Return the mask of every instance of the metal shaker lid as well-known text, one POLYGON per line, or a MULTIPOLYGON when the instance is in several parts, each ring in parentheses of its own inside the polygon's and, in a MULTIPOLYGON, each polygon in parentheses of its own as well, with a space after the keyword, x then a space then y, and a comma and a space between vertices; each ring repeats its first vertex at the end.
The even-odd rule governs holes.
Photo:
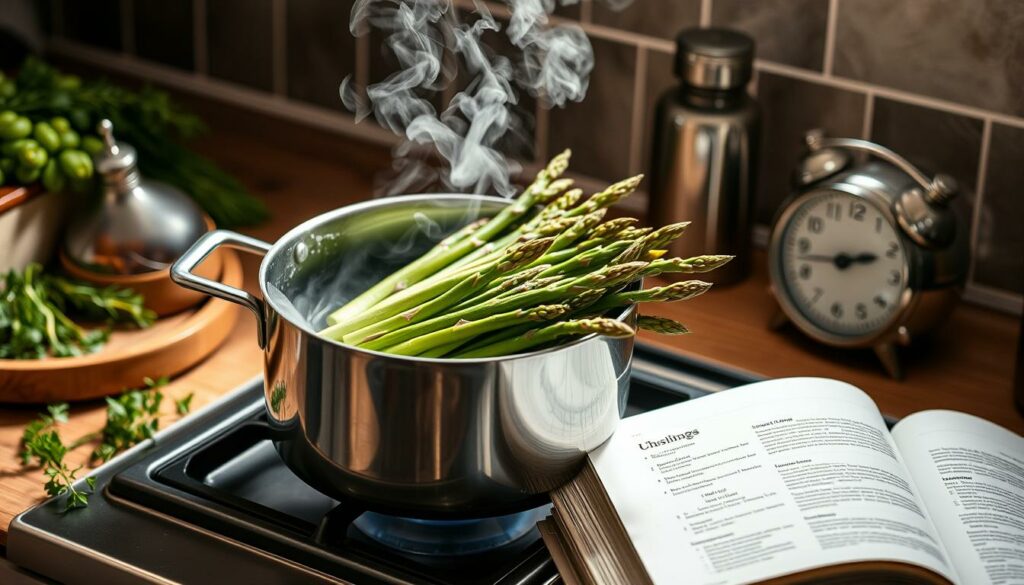
POLYGON ((104 149, 96 155, 94 164, 97 170, 106 182, 115 182, 123 179, 134 172, 137 162, 137 152, 130 144, 116 141, 113 132, 113 126, 110 120, 104 119, 98 124, 97 129, 104 142, 104 149))
POLYGON ((738 31, 716 28, 693 28, 682 31, 677 37, 677 47, 675 63, 675 72, 688 85, 702 89, 727 90, 743 87, 751 79, 755 45, 751 37, 738 31))

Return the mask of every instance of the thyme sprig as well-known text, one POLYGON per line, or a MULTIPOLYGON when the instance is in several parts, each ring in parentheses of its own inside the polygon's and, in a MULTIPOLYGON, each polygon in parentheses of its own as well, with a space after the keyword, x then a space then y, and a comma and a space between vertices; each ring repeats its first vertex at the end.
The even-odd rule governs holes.
MULTIPOLYGON (((67 445, 63 442, 58 429, 59 425, 67 422, 69 409, 66 403, 48 405, 46 414, 42 414, 24 428, 19 456, 23 465, 29 465, 34 461, 41 467, 46 478, 44 489, 50 497, 67 494, 64 512, 88 506, 88 499, 95 489, 95 476, 85 478, 86 489, 76 488, 77 474, 83 467, 70 468, 65 461, 66 454, 85 444, 100 441, 90 455, 90 463, 107 462, 118 453, 154 435, 159 428, 160 407, 165 395, 159 390, 169 381, 165 377, 155 380, 146 377, 144 388, 127 390, 116 398, 107 397, 106 423, 101 431, 87 434, 67 445)), ((177 414, 183 416, 189 412, 194 394, 190 394, 174 401, 177 414)))

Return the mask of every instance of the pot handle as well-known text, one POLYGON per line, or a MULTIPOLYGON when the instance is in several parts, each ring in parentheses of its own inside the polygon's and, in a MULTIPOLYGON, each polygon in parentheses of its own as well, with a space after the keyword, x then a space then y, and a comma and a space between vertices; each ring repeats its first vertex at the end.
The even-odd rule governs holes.
POLYGON ((266 254, 273 247, 269 243, 227 230, 215 230, 202 235, 170 268, 170 279, 180 286, 194 290, 247 307, 256 315, 258 339, 261 348, 266 348, 267 332, 264 302, 249 292, 239 289, 196 275, 193 271, 206 257, 222 245, 260 255, 266 254))

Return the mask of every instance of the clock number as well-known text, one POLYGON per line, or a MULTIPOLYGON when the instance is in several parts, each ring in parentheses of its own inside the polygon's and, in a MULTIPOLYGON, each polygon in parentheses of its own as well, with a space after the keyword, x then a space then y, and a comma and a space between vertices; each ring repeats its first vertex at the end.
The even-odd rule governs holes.
POLYGON ((883 223, 883 219, 880 217, 876 217, 875 228, 876 233, 880 233, 882 231, 883 223))
POLYGON ((883 309, 887 306, 887 302, 885 298, 881 295, 876 295, 873 299, 874 304, 883 309))
POLYGON ((863 221, 866 210, 866 206, 862 203, 854 201, 850 203, 849 214, 854 220, 859 221, 863 221))
POLYGON ((888 244, 888 248, 886 252, 886 257, 891 258, 895 258, 898 256, 899 248, 898 244, 895 242, 891 242, 888 244))
POLYGON ((810 301, 811 304, 815 303, 823 294, 823 289, 819 287, 814 287, 814 295, 810 301))
POLYGON ((855 314, 860 320, 864 320, 868 317, 867 308, 864 303, 857 303, 855 307, 855 314))
POLYGON ((801 279, 806 280, 810 279, 811 275, 811 267, 807 264, 802 264, 799 270, 799 275, 801 279))
POLYGON ((841 219, 841 207, 839 203, 829 202, 826 209, 826 217, 833 219, 837 221, 841 219))
POLYGON ((813 233, 820 234, 823 230, 823 222, 822 218, 815 216, 811 216, 808 220, 808 229, 813 233))
POLYGON ((901 279, 900 271, 893 270, 889 272, 889 277, 887 281, 889 285, 898 285, 901 279))
POLYGON ((831 305, 830 310, 831 314, 837 319, 842 318, 844 312, 841 304, 837 302, 831 305))
POLYGON ((808 238, 800 238, 798 241, 798 249, 801 254, 807 253, 810 249, 811 243, 808 238))

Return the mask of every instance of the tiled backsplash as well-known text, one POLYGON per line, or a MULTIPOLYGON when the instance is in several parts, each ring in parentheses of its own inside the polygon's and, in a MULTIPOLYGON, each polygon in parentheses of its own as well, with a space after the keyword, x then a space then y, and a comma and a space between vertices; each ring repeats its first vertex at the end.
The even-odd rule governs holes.
MULTIPOLYGON (((970 210, 974 259, 967 293, 970 300, 1019 313, 1024 291, 1024 133, 1024 1, 1011 0, 637 0, 618 13, 596 0, 583 0, 579 5, 558 7, 556 19, 578 22, 592 39, 596 63, 585 102, 546 112, 528 97, 521 102, 531 110, 525 125, 534 145, 516 151, 537 161, 566 146, 574 149, 574 168, 597 179, 609 180, 647 169, 653 104, 661 93, 676 83, 671 70, 675 34, 684 27, 717 25, 745 30, 757 40, 756 78, 752 86, 764 110, 757 217, 765 225, 788 193, 789 176, 802 149, 803 131, 820 126, 833 135, 865 138, 885 144, 927 169, 947 171, 963 185, 970 210)), ((382 79, 392 66, 376 35, 354 39, 347 29, 352 0, 138 0, 51 0, 53 52, 281 115, 379 141, 389 137, 369 121, 357 125, 340 104, 337 84, 350 73, 361 83, 382 79)), ((471 0, 455 0, 462 9, 473 9, 471 0)), ((508 15, 498 3, 492 3, 496 16, 508 15)), ((494 39, 498 51, 508 44, 494 39)))

